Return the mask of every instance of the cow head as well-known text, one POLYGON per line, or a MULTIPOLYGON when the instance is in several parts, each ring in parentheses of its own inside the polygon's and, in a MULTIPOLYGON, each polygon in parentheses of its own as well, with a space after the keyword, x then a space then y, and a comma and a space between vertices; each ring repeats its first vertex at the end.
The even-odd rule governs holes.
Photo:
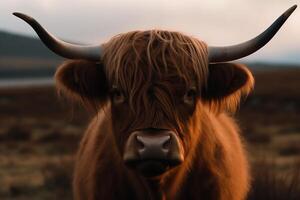
POLYGON ((241 44, 227 47, 209 47, 203 42, 195 38, 176 32, 156 30, 144 31, 135 31, 118 35, 102 45, 90 46, 80 46, 64 42, 54 37, 44 29, 32 18, 20 13, 14 14, 30 24, 36 31, 45 44, 56 53, 65 57, 78 60, 65 62, 58 70, 56 74, 57 85, 62 92, 97 108, 110 107, 113 133, 118 152, 126 165, 138 171, 148 177, 158 176, 174 168, 193 155, 193 151, 201 135, 200 131, 202 111, 206 109, 219 113, 225 109, 234 111, 242 94, 248 94, 253 85, 253 77, 245 66, 221 62, 233 60, 246 56, 256 51, 267 43, 272 38, 296 7, 294 6, 281 15, 265 32, 253 39, 241 44))

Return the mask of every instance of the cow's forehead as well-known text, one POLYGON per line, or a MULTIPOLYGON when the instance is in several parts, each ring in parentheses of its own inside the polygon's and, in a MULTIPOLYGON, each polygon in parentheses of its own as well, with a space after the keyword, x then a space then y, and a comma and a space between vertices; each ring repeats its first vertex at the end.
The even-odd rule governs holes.
POLYGON ((193 80, 199 85, 207 79, 208 64, 207 47, 205 43, 195 38, 176 32, 154 30, 149 31, 136 31, 118 35, 104 45, 103 60, 108 78, 111 84, 116 82, 126 88, 135 88, 140 85, 155 82, 167 82, 175 84, 181 83, 183 79, 186 84, 193 80))

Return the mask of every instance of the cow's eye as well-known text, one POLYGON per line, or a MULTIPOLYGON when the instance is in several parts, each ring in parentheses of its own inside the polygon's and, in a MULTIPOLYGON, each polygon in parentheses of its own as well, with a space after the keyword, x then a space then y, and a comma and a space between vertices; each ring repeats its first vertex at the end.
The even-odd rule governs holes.
POLYGON ((183 98, 184 103, 185 103, 189 105, 190 105, 194 104, 196 96, 196 89, 192 88, 193 89, 189 89, 185 94, 183 98))
POLYGON ((125 97, 122 91, 116 88, 114 88, 111 93, 113 103, 118 104, 123 103, 125 101, 125 97))

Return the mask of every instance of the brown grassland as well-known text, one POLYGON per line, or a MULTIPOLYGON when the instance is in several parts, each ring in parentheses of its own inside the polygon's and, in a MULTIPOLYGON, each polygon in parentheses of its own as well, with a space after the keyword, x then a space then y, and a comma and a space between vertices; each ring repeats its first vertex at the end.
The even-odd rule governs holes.
MULTIPOLYGON (((52 199, 72 199, 71 193, 71 180, 74 157, 81 136, 91 117, 79 106, 72 106, 62 99, 58 99, 54 87, 41 87, 0 89, 0 199, 4 200, 13 199, 19 200, 52 199)), ((236 115, 242 131, 249 154, 253 175, 253 189, 249 199, 300 199, 300 170, 296 170, 300 168, 300 68, 288 68, 284 69, 273 69, 254 71, 256 82, 255 90, 242 104, 236 115)))

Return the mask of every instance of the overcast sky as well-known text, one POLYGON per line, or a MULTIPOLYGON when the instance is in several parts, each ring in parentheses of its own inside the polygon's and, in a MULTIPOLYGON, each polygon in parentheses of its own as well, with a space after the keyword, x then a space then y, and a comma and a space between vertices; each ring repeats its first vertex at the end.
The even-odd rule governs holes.
MULTIPOLYGON (((288 8, 295 4, 300 3, 299 0, 175 0, 109 0, 105 1, 99 0, 0 0, 0 30, 4 30, 16 32, 32 36, 36 35, 29 26, 10 13, 17 11, 30 15, 36 19, 51 32, 57 36, 68 40, 77 41, 83 43, 100 43, 105 41, 114 35, 123 32, 139 29, 151 29, 156 28, 179 31, 197 37, 210 45, 229 45, 239 43, 249 39, 260 33, 288 8)), ((292 15, 273 39, 263 49, 247 58, 253 61, 258 60, 286 62, 300 62, 300 7, 292 15)))

